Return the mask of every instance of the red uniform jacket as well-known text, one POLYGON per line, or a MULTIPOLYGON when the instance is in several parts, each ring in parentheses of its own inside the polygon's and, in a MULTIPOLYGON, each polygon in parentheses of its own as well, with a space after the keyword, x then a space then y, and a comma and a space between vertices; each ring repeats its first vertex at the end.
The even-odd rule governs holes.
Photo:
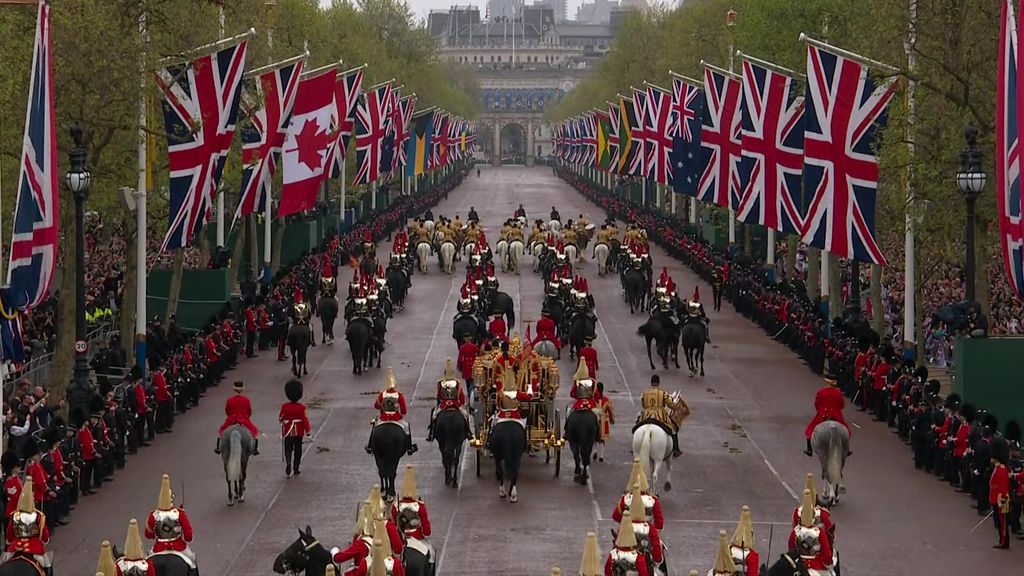
POLYGON ((39 462, 31 462, 26 465, 25 471, 26 475, 32 478, 33 482, 34 501, 40 503, 50 499, 48 493, 49 475, 39 462))
MULTIPOLYGON (((648 569, 646 556, 637 550, 635 550, 637 554, 636 571, 639 576, 651 576, 651 571, 648 569)), ((605 576, 616 576, 616 574, 613 570, 612 556, 610 552, 606 560, 604 572, 605 576)))
POLYGON ((282 425, 282 437, 302 437, 311 433, 311 427, 308 418, 306 408, 302 403, 294 402, 287 402, 282 405, 279 414, 279 420, 282 425))
POLYGON ((397 412, 386 412, 382 410, 384 398, 384 393, 383 391, 378 394, 374 407, 380 411, 380 421, 401 421, 407 412, 407 405, 404 396, 401 392, 395 391, 398 397, 399 411, 397 412))
POLYGON ((145 416, 148 412, 148 408, 146 402, 146 394, 145 387, 140 383, 136 383, 133 387, 133 393, 135 397, 135 402, 136 406, 135 408, 137 416, 145 416))
MULTIPOLYGON (((418 500, 419 508, 418 514, 420 522, 419 528, 412 530, 405 530, 406 537, 411 537, 421 540, 430 537, 432 531, 427 510, 425 503, 418 500)), ((412 500, 402 499, 401 501, 392 505, 390 512, 390 523, 397 525, 399 510, 398 505, 413 502, 412 500)))
POLYGON ((90 429, 86 426, 83 426, 78 433, 78 438, 80 446, 82 459, 88 461, 93 460, 97 458, 95 447, 95 441, 90 429))
POLYGON ((965 454, 968 447, 970 427, 966 422, 962 422, 954 438, 954 442, 953 457, 963 457, 965 454))
POLYGON ((507 329, 506 324, 503 318, 499 317, 491 321, 488 326, 488 332, 494 337, 503 340, 507 340, 507 329))
POLYGON ((474 378, 473 370, 473 366, 479 351, 478 346, 472 342, 465 342, 459 346, 459 351, 457 363, 462 376, 466 380, 470 380, 474 378))
POLYGON ((854 378, 859 386, 863 370, 867 367, 868 358, 868 354, 864 352, 858 352, 854 364, 854 378))
MULTIPOLYGON (((659 497, 654 497, 654 502, 652 510, 651 519, 653 522, 653 526, 659 530, 663 529, 664 525, 664 517, 661 503, 659 497)), ((620 499, 612 513, 612 517, 615 522, 621 522, 622 515, 624 511, 629 509, 629 505, 626 501, 626 495, 623 495, 620 499)))
POLYGON ((207 359, 210 364, 213 364, 219 362, 219 355, 216 350, 216 344, 212 336, 205 339, 205 344, 207 355, 207 359))
POLYGON ((651 545, 651 557, 655 565, 661 564, 663 560, 663 550, 658 529, 649 522, 634 522, 634 525, 648 525, 650 543, 651 545))
POLYGON ((846 426, 849 432, 849 427, 845 421, 842 411, 845 405, 845 399, 842 393, 838 388, 830 386, 825 386, 818 390, 816 394, 814 404, 816 412, 815 416, 805 429, 805 438, 810 439, 814 429, 817 425, 827 420, 834 420, 846 426))
POLYGON ((252 409, 250 401, 248 398, 242 395, 235 395, 228 398, 225 405, 225 410, 226 418, 219 430, 217 434, 222 434, 230 426, 236 424, 240 424, 246 427, 250 431, 255 439, 258 435, 258 430, 251 421, 252 409))
POLYGON ((449 409, 458 409, 465 405, 466 401, 464 389, 460 386, 458 390, 458 396, 454 399, 442 399, 442 388, 440 382, 437 385, 437 397, 439 400, 438 407, 438 411, 449 409))
POLYGON ((246 317, 245 326, 247 332, 255 332, 257 328, 257 322, 256 315, 253 309, 250 307, 245 310, 245 319, 246 317))
POLYGON ((873 374, 874 377, 873 388, 876 392, 884 389, 887 383, 887 377, 890 370, 890 366, 887 361, 882 360, 875 368, 873 374))
POLYGON ((1008 470, 1006 466, 998 462, 994 467, 990 478, 989 497, 989 504, 993 506, 998 506, 1000 497, 1008 500, 1010 487, 1008 470))
POLYGON ((532 343, 535 345, 545 340, 548 340, 555 344, 555 346, 560 348, 561 346, 560 342, 556 335, 557 328, 553 319, 552 319, 544 315, 536 324, 536 336, 532 343))
POLYGON ((747 576, 759 576, 760 566, 759 557, 759 553, 752 548, 747 549, 747 554, 744 563, 746 569, 745 574, 747 576))
MULTIPOLYGON (((826 534, 823 535, 823 539, 831 540, 834 536, 835 530, 835 525, 831 519, 829 511, 824 508, 818 508, 818 512, 820 516, 820 524, 824 526, 826 534)), ((794 509, 793 518, 793 524, 794 528, 800 524, 800 505, 794 509)), ((790 549, 796 548, 795 539, 795 531, 791 531, 789 538, 788 545, 790 549)), ((831 551, 829 555, 831 558, 831 551)))
POLYGON ((153 381, 155 393, 155 398, 157 402, 166 402, 172 400, 167 384, 166 377, 163 371, 161 370, 153 373, 153 381))
POLYGON ((49 528, 44 514, 40 511, 36 510, 40 527, 40 537, 19 538, 15 536, 14 523, 10 518, 7 524, 5 532, 5 540, 7 543, 6 551, 12 553, 17 552, 21 552, 28 555, 42 555, 46 554, 45 545, 49 541, 50 537, 49 528))
MULTIPOLYGON (((506 410, 508 409, 498 409, 497 418, 506 419, 522 419, 521 411, 518 409, 506 410)), ((533 399, 533 395, 525 391, 518 391, 516 397, 519 402, 529 401, 533 399)), ((502 393, 502 389, 499 387, 497 391, 498 395, 502 393)))
POLYGON ((54 447, 49 451, 54 469, 53 479, 56 486, 62 486, 65 484, 64 471, 64 461, 62 453, 58 447, 54 447))
POLYGON ((370 553, 369 544, 362 537, 356 537, 348 547, 336 553, 333 557, 334 563, 340 565, 351 560, 357 565, 370 553))
POLYGON ((587 365, 590 378, 596 378, 596 372, 599 367, 597 353, 596 349, 590 346, 586 346, 579 350, 579 357, 584 359, 587 365))
POLYGON ((18 503, 22 488, 22 482, 20 476, 14 475, 7 478, 4 482, 3 487, 6 499, 5 518, 9 519, 14 512, 17 511, 18 503))
MULTIPOLYGON (((153 552, 161 552, 171 550, 179 552, 184 552, 187 548, 187 544, 193 540, 193 531, 188 517, 183 508, 177 508, 181 530, 181 536, 175 540, 163 542, 159 541, 155 542, 153 548, 153 552)), ((155 519, 154 512, 151 512, 147 519, 144 534, 147 539, 155 539, 155 519)))

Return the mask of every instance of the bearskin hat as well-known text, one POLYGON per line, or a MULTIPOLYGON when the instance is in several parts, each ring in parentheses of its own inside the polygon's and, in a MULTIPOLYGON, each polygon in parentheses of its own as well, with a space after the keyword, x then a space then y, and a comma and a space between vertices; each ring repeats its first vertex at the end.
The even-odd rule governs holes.
POLYGON ((297 379, 290 379, 285 385, 285 395, 288 400, 292 402, 298 402, 301 400, 303 393, 303 383, 297 379))
POLYGON ((39 448, 35 442, 26 442, 23 448, 23 453, 22 455, 26 461, 27 460, 39 454, 40 452, 39 448))
POLYGON ((11 451, 5 451, 0 458, 0 468, 5 476, 9 476, 13 470, 19 463, 18 455, 11 451))
POLYGON ((962 405, 961 413, 966 422, 969 423, 973 422, 977 413, 976 407, 973 403, 967 402, 962 405))
POLYGON ((954 409, 959 408, 962 402, 960 395, 954 392, 948 395, 945 400, 944 406, 945 408, 954 409))
POLYGON ((1008 462, 1010 449, 1009 444, 1005 438, 1001 436, 995 436, 992 441, 992 457, 999 462, 1005 465, 1008 462))
POLYGON ((1020 424, 1015 420, 1009 420, 1006 424, 1004 435, 1005 435, 1006 439, 1015 442, 1020 442, 1022 438, 1022 430, 1020 424))
POLYGON ((94 395, 90 400, 89 406, 90 414, 93 416, 99 417, 105 408, 104 400, 98 395, 94 395))
POLYGON ((928 379, 929 374, 927 366, 922 365, 917 368, 914 373, 915 377, 920 380, 925 381, 928 379))
POLYGON ((871 345, 871 341, 865 337, 860 337, 858 341, 857 347, 859 352, 867 352, 871 345))
POLYGON ((994 414, 988 413, 983 417, 981 425, 984 427, 986 433, 990 435, 995 434, 998 430, 998 420, 994 414))
POLYGON ((941 386, 940 382, 937 380, 932 379, 932 380, 927 381, 923 388, 924 394, 927 396, 936 396, 940 393, 941 386))

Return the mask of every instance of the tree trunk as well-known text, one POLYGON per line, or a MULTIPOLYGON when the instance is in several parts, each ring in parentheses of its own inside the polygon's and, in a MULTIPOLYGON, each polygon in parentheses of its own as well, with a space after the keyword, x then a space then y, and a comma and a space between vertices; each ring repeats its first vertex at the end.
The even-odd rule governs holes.
POLYGON ((64 194, 61 200, 65 206, 71 206, 71 210, 64 210, 61 215, 60 229, 71 232, 63 235, 59 251, 63 254, 61 284, 57 296, 56 325, 57 333, 49 381, 47 385, 52 403, 65 400, 71 379, 74 359, 74 347, 76 327, 76 284, 77 268, 75 258, 76 239, 74 202, 70 194, 64 194))
POLYGON ((279 223, 278 229, 274 231, 272 249, 271 274, 275 274, 280 266, 281 253, 283 244, 283 239, 286 225, 284 220, 282 219, 279 223))
POLYGON ((872 304, 872 327, 878 334, 884 338, 885 334, 885 311, 883 306, 881 284, 882 286, 882 269, 880 265, 872 263, 871 268, 870 297, 872 304))
MULTIPOLYGON (((799 238, 795 235, 789 235, 786 237, 787 251, 785 261, 785 276, 791 280, 796 279, 796 262, 799 245, 799 238)), ((808 285, 808 292, 810 289, 808 285)))
POLYGON ((210 261, 211 249, 211 244, 204 228, 198 238, 199 240, 199 251, 198 256, 197 269, 206 269, 210 261))
POLYGON ((842 317, 844 303, 842 295, 842 289, 839 259, 829 253, 823 252, 822 257, 829 257, 829 310, 830 318, 842 317))
POLYGON ((754 256, 752 252, 752 226, 748 224, 737 222, 737 225, 742 226, 743 230, 743 239, 744 253, 749 256, 754 257, 756 261, 758 259, 754 256))
POLYGON ((821 254, 818 248, 808 247, 807 252, 807 278, 806 283, 808 295, 812 301, 821 294, 820 287, 820 260, 821 254))
POLYGON ((180 293, 184 263, 184 250, 180 248, 175 251, 172 269, 172 274, 169 289, 167 305, 166 311, 164 319, 168 319, 172 314, 176 314, 180 293))
MULTIPOLYGON (((121 346, 129 360, 129 365, 135 365, 132 361, 135 352, 134 339, 136 324, 137 283, 138 279, 136 267, 137 249, 137 228, 134 214, 130 212, 125 212, 122 224, 124 229, 127 252, 123 291, 119 313, 119 331, 121 338, 121 346)), ((138 319, 144 323, 145 319, 138 319)))
POLYGON ((231 293, 236 293, 240 292, 238 277, 241 262, 244 252, 244 248, 247 237, 248 227, 242 226, 236 236, 232 251, 232 256, 228 266, 231 285, 231 293))

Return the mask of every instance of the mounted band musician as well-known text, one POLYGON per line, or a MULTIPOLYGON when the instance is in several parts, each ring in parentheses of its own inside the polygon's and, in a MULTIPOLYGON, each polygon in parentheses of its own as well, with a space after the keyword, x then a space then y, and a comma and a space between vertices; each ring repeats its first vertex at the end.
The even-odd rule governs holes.
MULTIPOLYGON (((399 426, 404 430, 406 438, 405 443, 405 450, 410 456, 419 449, 412 441, 410 424, 405 419, 407 408, 405 397, 397 388, 397 382, 391 366, 387 368, 385 389, 379 392, 373 407, 379 411, 379 416, 374 422, 374 426, 390 424, 399 426)), ((366 447, 367 453, 373 453, 369 441, 366 447)))
POLYGON ((678 431, 682 422, 690 413, 689 405, 681 398, 677 398, 660 388, 660 377, 656 374, 651 377, 651 386, 641 394, 642 409, 633 432, 642 424, 651 423, 658 425, 671 437, 673 445, 672 450, 672 456, 678 458, 681 454, 678 442, 678 431))
POLYGON ((434 429, 437 418, 441 412, 448 410, 458 411, 463 416, 465 423, 466 438, 470 440, 474 439, 469 415, 466 406, 466 398, 463 384, 458 379, 453 368, 452 359, 448 357, 446 363, 445 371, 442 377, 437 383, 436 395, 437 401, 436 409, 432 411, 431 418, 428 428, 427 442, 432 442, 434 435, 434 429))

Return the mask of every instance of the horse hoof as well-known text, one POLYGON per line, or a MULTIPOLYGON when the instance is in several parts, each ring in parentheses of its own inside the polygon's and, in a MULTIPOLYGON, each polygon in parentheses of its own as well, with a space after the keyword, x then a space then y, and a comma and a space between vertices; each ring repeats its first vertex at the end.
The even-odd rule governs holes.
POLYGON ((245 501, 245 500, 244 496, 239 496, 238 501, 240 503, 244 503, 245 501))
POLYGON ((234 500, 233 500, 229 498, 227 505, 229 506, 229 507, 234 505, 234 500))
POLYGON ((516 503, 518 500, 517 492, 515 488, 513 488, 510 494, 510 495, 509 499, 510 503, 516 503))
POLYGON ((506 498, 506 493, 504 487, 500 487, 499 490, 499 498, 503 499, 506 498))

